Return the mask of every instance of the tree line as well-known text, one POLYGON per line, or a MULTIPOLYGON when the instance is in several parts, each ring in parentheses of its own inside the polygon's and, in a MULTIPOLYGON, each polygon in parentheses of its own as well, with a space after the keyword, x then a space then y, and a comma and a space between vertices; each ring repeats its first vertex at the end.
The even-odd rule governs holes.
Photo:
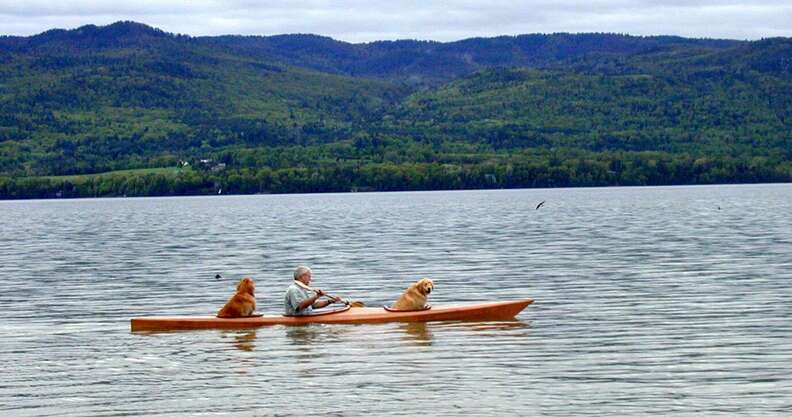
POLYGON ((611 186, 781 182, 792 182, 792 164, 785 161, 771 161, 766 158, 713 158, 684 156, 655 152, 631 153, 582 153, 576 150, 546 155, 542 158, 514 155, 498 160, 468 164, 452 163, 397 163, 386 162, 361 164, 347 161, 325 166, 306 166, 275 169, 264 167, 256 169, 242 168, 219 171, 186 168, 176 173, 140 173, 110 174, 66 179, 55 177, 0 177, 0 199, 195 195, 277 193, 484 189, 550 187, 611 186))

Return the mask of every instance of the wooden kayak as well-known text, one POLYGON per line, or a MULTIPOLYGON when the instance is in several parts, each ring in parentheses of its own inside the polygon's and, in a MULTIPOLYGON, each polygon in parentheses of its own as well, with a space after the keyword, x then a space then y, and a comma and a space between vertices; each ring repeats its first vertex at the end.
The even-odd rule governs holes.
POLYGON ((246 328, 273 325, 303 325, 316 323, 327 324, 371 324, 393 322, 465 321, 487 321, 510 320, 526 307, 532 303, 532 298, 523 300, 457 305, 433 306, 427 310, 395 312, 379 308, 364 307, 356 308, 345 308, 336 312, 306 316, 265 315, 254 317, 228 319, 206 316, 141 317, 131 319, 131 331, 187 330, 196 329, 227 329, 246 328))

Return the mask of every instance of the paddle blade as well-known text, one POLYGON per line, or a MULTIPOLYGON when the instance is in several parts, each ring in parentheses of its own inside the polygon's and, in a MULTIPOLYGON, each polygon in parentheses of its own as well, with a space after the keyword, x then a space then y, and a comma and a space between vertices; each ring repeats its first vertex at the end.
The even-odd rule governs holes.
POLYGON ((349 303, 350 307, 365 307, 365 304, 361 301, 357 301, 350 301, 349 303))

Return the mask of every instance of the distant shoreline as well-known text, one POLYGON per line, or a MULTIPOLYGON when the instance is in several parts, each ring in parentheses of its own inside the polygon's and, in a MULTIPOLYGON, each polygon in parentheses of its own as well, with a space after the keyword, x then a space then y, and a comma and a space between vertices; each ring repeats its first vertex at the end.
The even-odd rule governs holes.
POLYGON ((336 194, 340 195, 355 194, 398 193, 454 192, 497 191, 538 190, 571 190, 594 189, 617 189, 628 188, 632 189, 649 188, 673 188, 735 186, 775 186, 792 185, 792 181, 781 181, 777 182, 725 183, 690 184, 665 184, 643 185, 618 185, 584 186, 536 187, 488 188, 440 189, 390 190, 340 191, 291 192, 282 192, 274 193, 270 192, 223 194, 187 194, 127 196, 123 195, 93 196, 65 197, 52 197, 8 198, 0 197, 0 202, 6 201, 10 202, 17 201, 48 201, 122 199, 172 198, 209 197, 220 197, 273 196, 316 195, 336 194))

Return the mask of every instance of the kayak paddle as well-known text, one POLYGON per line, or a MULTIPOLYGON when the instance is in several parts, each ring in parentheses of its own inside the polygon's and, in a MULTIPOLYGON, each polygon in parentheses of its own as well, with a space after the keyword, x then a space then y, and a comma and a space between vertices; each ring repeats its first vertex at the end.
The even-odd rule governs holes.
MULTIPOLYGON (((329 298, 337 302, 341 302, 352 307, 365 307, 365 303, 361 301, 356 300, 352 301, 347 300, 343 300, 339 297, 328 294, 324 294, 329 298)), ((302 288, 316 293, 317 290, 303 283, 298 280, 293 281, 300 287, 302 288)))

